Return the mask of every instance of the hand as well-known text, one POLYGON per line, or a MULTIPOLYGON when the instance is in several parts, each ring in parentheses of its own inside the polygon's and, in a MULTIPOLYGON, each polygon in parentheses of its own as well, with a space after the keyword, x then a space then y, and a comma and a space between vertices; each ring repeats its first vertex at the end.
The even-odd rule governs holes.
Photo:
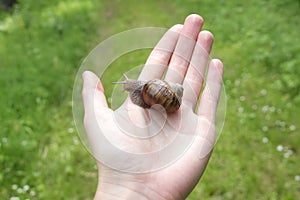
POLYGON ((120 108, 115 111, 108 108, 102 84, 96 75, 88 71, 83 73, 83 97, 85 113, 84 122, 85 127, 93 153, 97 161, 99 172, 98 186, 95 199, 183 199, 188 196, 199 180, 207 164, 214 146, 216 136, 215 129, 215 116, 222 84, 223 66, 220 60, 215 59, 209 60, 209 55, 213 41, 213 35, 207 31, 200 31, 204 20, 199 16, 194 14, 188 16, 185 20, 184 25, 176 25, 169 29, 151 53, 139 77, 140 80, 148 80, 156 78, 161 79, 166 69, 165 81, 183 84, 184 90, 182 104, 178 111, 167 115, 156 109, 143 109, 134 105, 128 98, 120 108), (158 154, 154 153, 167 144, 171 146, 167 151, 158 154), (200 97, 201 90, 207 65, 206 85, 200 97), (118 147, 119 154, 115 152, 110 146, 118 147), (145 154, 155 155, 149 157, 145 154), (200 101, 198 108, 196 103, 200 101), (188 146, 181 145, 188 144, 188 146))

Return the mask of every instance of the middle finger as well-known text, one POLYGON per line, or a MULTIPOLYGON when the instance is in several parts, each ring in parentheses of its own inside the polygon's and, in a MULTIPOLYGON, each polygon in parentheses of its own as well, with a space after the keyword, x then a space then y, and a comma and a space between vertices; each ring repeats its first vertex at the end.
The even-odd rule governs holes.
POLYGON ((181 32, 177 43, 171 59, 169 65, 169 67, 166 74, 165 79, 167 81, 178 83, 182 83, 184 79, 189 63, 191 58, 196 41, 198 35, 200 31, 203 24, 203 20, 201 16, 194 14, 188 16, 185 20, 183 28, 181 32))

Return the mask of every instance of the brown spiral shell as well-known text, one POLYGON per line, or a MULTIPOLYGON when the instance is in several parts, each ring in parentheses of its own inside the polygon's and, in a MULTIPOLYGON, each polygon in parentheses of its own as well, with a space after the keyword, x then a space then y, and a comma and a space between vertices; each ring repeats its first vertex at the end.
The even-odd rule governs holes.
POLYGON ((166 112, 171 113, 179 109, 181 102, 179 98, 168 83, 165 81, 157 79, 156 79, 148 81, 143 87, 142 92, 142 97, 145 103, 151 107, 153 105, 158 104, 162 106, 166 109, 166 112))
POLYGON ((144 108, 149 108, 154 105, 158 104, 164 107, 167 113, 172 113, 179 109, 181 103, 181 99, 183 92, 183 87, 179 84, 169 83, 163 80, 158 79, 148 80, 150 81, 131 80, 126 77, 126 81, 120 82, 113 82, 119 84, 124 84, 124 90, 128 92, 132 102, 137 105, 144 108))

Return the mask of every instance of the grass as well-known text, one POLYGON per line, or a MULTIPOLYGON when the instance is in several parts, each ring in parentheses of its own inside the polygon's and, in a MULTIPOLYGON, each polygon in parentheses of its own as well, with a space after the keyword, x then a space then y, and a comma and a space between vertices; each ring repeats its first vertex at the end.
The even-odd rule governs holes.
MULTIPOLYGON (((8 12, 0 11, 0 82, 1 86, 0 111, 1 126, 0 137, 0 197, 5 200, 17 195, 21 199, 91 199, 95 190, 97 173, 94 161, 81 144, 75 129, 71 112, 71 94, 75 75, 82 60, 95 45, 111 35, 132 28, 149 26, 168 27, 182 22, 186 15, 197 12, 206 19, 204 28, 214 33, 215 39, 213 57, 221 58, 225 65, 224 83, 228 97, 225 126, 216 146, 212 158, 202 179, 188 199, 296 199, 300 194, 300 183, 297 178, 300 174, 299 151, 300 141, 299 132, 300 94, 300 66, 300 47, 298 26, 300 22, 299 1, 294 0, 280 1, 257 1, 251 0, 246 2, 230 1, 183 1, 176 0, 137 2, 132 0, 126 1, 99 1, 93 0, 81 1, 71 0, 37 1, 20 1, 14 9, 8 12)), ((143 63, 149 53, 148 49, 131 53, 115 61, 102 78, 109 98, 112 91, 110 77, 118 77, 130 67, 143 63)))

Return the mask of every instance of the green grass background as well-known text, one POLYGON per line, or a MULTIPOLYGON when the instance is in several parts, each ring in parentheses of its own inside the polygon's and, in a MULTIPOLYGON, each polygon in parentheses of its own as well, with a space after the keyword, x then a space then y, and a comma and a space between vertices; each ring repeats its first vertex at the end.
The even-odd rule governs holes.
MULTIPOLYGON (((148 26, 167 27, 182 22, 189 13, 201 14, 205 20, 204 29, 211 31, 216 38, 212 56, 222 59, 225 67, 224 84, 228 97, 225 126, 216 146, 210 162, 202 179, 188 199, 297 199, 300 195, 300 118, 300 40, 300 4, 298 0, 242 1, 226 0, 195 0, 135 1, 107 0, 99 1, 59 0, 47 1, 21 0, 14 8, 8 11, 0 10, 0 158, 0 199, 9 199, 14 196, 23 199, 91 199, 96 188, 97 174, 95 163, 80 141, 73 121, 71 108, 73 83, 77 71, 84 58, 95 45, 112 35, 132 28, 148 26)), ((143 63, 149 54, 148 50, 131 53, 129 57, 116 61, 103 78, 107 96, 111 95, 113 77, 118 77, 130 67, 143 63)))

